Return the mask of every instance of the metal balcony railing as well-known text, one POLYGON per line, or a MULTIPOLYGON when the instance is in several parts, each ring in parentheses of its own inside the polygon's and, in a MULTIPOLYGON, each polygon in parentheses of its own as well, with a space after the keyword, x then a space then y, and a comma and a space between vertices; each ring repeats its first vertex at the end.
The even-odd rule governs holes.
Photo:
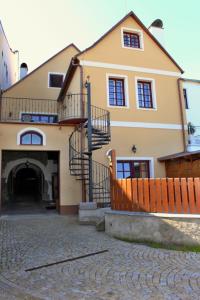
POLYGON ((24 122, 47 123, 58 123, 58 105, 56 100, 44 99, 17 98, 11 97, 2 97, 0 100, 0 122, 24 122))
POLYGON ((43 99, 20 98, 14 97, 2 97, 0 100, 0 122, 23 122, 30 123, 28 122, 41 123, 57 123, 59 122, 64 123, 79 124, 87 119, 87 105, 84 94, 69 94, 60 102, 55 101, 57 100, 43 99))
POLYGON ((81 122, 87 119, 87 106, 86 95, 84 94, 67 94, 64 99, 64 100, 58 103, 58 107, 59 121, 64 123, 65 122, 70 122, 79 124, 81 122))

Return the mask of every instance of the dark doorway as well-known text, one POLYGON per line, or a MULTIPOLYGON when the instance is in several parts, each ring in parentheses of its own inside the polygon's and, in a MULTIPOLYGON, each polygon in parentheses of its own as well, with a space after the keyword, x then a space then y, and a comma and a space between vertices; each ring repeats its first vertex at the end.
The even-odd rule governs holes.
POLYGON ((36 213, 53 212, 59 209, 59 152, 47 151, 49 152, 33 151, 3 151, 2 160, 2 179, 1 206, 2 212, 10 214, 17 213, 36 213))
POLYGON ((35 200, 39 200, 40 197, 39 184, 40 179, 35 170, 31 168, 23 168, 18 171, 14 180, 14 194, 17 196, 27 196, 28 200, 30 198, 34 198, 35 200))
POLYGON ((42 201, 42 183, 43 175, 41 171, 38 167, 27 166, 23 167, 18 170, 16 170, 15 175, 10 179, 13 180, 13 185, 12 206, 14 202, 14 205, 15 209, 29 209, 33 210, 37 208, 38 209, 42 209, 43 208, 42 201))

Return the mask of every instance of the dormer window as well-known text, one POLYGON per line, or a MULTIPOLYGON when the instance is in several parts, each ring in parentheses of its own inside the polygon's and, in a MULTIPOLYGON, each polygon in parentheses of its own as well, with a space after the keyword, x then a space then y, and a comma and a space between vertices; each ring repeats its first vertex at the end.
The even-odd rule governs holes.
POLYGON ((143 35, 143 34, 142 30, 129 28, 122 28, 121 31, 121 35, 122 47, 124 48, 136 50, 144 50, 143 35))
POLYGON ((125 47, 138 48, 140 48, 140 38, 138 34, 130 32, 123 32, 123 36, 124 44, 125 47))

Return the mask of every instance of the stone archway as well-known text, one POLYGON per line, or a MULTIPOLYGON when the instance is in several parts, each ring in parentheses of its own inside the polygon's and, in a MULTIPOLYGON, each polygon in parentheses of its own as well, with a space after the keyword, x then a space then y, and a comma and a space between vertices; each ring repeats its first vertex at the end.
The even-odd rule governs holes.
POLYGON ((4 209, 17 210, 26 210, 26 209, 30 210, 40 209, 44 208, 45 204, 42 200, 43 200, 43 196, 47 191, 48 187, 45 184, 44 175, 41 169, 36 165, 32 163, 26 162, 17 165, 11 169, 7 179, 7 191, 6 189, 7 200, 3 205, 4 209))
POLYGON ((25 207, 31 205, 31 197, 38 205, 41 201, 45 209, 50 209, 59 208, 59 189, 58 164, 59 160, 58 152, 48 151, 21 151, 5 150, 2 154, 2 165, 1 188, 1 204, 0 208, 2 212, 13 213, 18 210, 7 208, 10 204, 13 208, 16 203, 16 199, 21 199, 21 205, 25 207), (24 197, 24 204, 23 200, 24 197))

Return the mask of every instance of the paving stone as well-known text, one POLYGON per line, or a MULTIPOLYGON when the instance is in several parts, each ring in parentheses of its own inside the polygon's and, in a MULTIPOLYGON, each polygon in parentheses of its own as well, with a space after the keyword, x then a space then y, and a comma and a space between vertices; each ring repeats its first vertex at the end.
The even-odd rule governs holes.
POLYGON ((24 299, 31 300, 41 299, 64 300, 108 300, 158 299, 175 300, 200 299, 200 254, 171 251, 162 249, 155 249, 142 245, 115 240, 102 232, 97 232, 94 226, 80 226, 76 217, 53 215, 21 215, 4 217, 0 217, 0 300, 20 300, 24 299), (97 252, 103 250, 109 250, 106 252, 42 268, 26 272, 27 269, 97 252))

